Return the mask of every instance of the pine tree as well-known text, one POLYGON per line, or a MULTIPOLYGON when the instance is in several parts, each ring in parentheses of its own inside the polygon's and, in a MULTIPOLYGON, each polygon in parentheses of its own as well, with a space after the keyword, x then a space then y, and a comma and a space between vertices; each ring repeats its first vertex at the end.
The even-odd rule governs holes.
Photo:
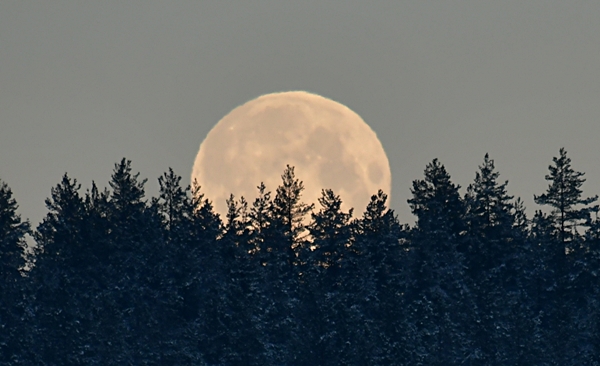
POLYGON ((588 218, 591 211, 589 205, 597 201, 598 196, 583 198, 582 196, 583 192, 581 188, 585 181, 583 177, 585 173, 575 171, 571 166, 571 159, 567 157, 567 151, 562 147, 559 152, 559 157, 553 157, 554 165, 549 166, 550 174, 546 175, 545 179, 550 182, 546 192, 538 196, 534 196, 535 203, 542 205, 547 205, 551 207, 550 218, 553 224, 554 232, 558 239, 564 246, 570 241, 574 240, 578 236, 577 228, 582 226, 588 218))
POLYGON ((0 364, 22 364, 25 351, 31 345, 27 344, 27 334, 32 329, 27 329, 26 325, 25 280, 22 272, 26 264, 25 259, 27 244, 24 236, 30 233, 30 225, 28 221, 23 221, 17 212, 18 206, 11 190, 5 182, 0 181, 0 321, 0 364))
POLYGON ((585 181, 583 177, 585 173, 574 171, 565 149, 561 147, 558 157, 553 157, 553 165, 549 165, 549 174, 544 178, 550 182, 545 193, 533 197, 537 204, 549 206, 551 210, 547 216, 547 220, 550 225, 547 230, 552 235, 544 241, 537 241, 546 254, 548 268, 552 271, 552 297, 546 302, 553 306, 545 314, 552 314, 556 320, 550 322, 550 318, 546 321, 548 338, 546 341, 556 353, 558 359, 565 363, 575 355, 569 352, 574 349, 573 345, 578 342, 574 337, 577 321, 572 318, 583 299, 581 299, 582 292, 577 292, 581 262, 585 256, 583 238, 577 229, 584 226, 589 220, 590 214, 594 207, 588 206, 597 201, 598 196, 583 198, 583 192, 581 188, 585 181))

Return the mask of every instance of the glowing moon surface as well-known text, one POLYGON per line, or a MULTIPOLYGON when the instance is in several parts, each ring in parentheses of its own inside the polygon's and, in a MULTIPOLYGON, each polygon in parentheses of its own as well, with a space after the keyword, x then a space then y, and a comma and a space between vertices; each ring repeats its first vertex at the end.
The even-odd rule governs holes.
POLYGON ((287 164, 295 167, 295 175, 304 183, 303 202, 315 204, 317 211, 320 206, 317 201, 322 189, 332 189, 343 201, 342 210, 355 207, 355 216, 360 216, 373 194, 380 188, 389 195, 391 186, 391 175, 388 159, 374 131, 354 112, 344 105, 318 95, 299 91, 263 95, 234 109, 219 121, 201 144, 194 165, 191 178, 197 180, 207 198, 212 199, 216 212, 223 217, 226 212, 226 200, 232 192, 237 199, 244 195, 250 206, 257 195, 257 186, 263 181, 274 198, 276 189, 281 183, 281 176, 287 164))

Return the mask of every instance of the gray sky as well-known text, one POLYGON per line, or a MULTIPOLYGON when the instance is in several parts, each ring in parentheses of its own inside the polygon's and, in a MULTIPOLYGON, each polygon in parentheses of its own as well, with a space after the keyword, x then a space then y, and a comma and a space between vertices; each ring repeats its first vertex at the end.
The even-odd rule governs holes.
POLYGON ((29 1, 5 0, 0 2, 0 178, 10 185, 20 205, 22 215, 37 223, 46 212, 43 202, 65 171, 88 188, 92 180, 105 187, 115 163, 124 156, 133 160, 133 168, 149 179, 147 190, 152 196, 157 190, 156 178, 170 166, 188 182, 199 144, 217 121, 238 105, 266 93, 289 90, 307 90, 341 102, 356 112, 376 131, 389 157, 393 176, 392 205, 403 222, 413 222, 406 201, 412 180, 422 178, 425 165, 438 156, 458 184, 469 185, 485 153, 489 152, 504 179, 509 179, 509 193, 523 197, 531 214, 536 207, 531 196, 545 191, 547 167, 562 145, 567 149, 576 169, 587 173, 586 194, 600 194, 600 3, 596 1, 339 1, 259 1, 255 0, 233 1, 29 1))

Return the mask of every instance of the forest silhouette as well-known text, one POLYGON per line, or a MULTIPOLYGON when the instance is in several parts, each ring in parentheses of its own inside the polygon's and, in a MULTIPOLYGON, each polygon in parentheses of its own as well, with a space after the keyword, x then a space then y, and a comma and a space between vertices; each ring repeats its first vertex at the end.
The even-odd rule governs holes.
POLYGON ((424 177, 413 182, 408 202, 416 221, 411 225, 400 223, 393 211, 386 207, 387 194, 375 191, 366 208, 341 211, 342 198, 326 188, 315 205, 302 201, 303 184, 288 165, 278 187, 257 186, 258 197, 252 202, 230 195, 226 217, 219 217, 199 186, 182 187, 181 178, 170 169, 160 177, 158 197, 145 198, 145 183, 126 158, 116 164, 107 189, 93 185, 84 192, 77 180, 65 174, 46 200, 47 215, 35 229, 19 216, 10 186, 0 181, 0 365, 136 365, 140 364, 199 365, 596 365, 600 357, 600 227, 596 198, 583 196, 584 173, 574 170, 564 148, 548 167, 547 190, 533 197, 539 209, 529 218, 521 201, 512 197, 487 153, 464 195, 437 158, 425 167, 424 177), (34 237, 35 247, 27 249, 26 236, 34 237))

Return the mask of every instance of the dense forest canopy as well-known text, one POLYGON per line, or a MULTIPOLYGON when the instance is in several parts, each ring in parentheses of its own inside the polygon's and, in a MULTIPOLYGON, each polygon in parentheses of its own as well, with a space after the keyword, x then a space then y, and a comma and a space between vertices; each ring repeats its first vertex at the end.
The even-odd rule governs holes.
POLYGON ((386 204, 387 194, 375 191, 367 207, 341 211, 342 197, 325 187, 316 205, 302 201, 303 183, 288 165, 277 188, 259 184, 254 202, 230 195, 226 217, 218 216, 198 185, 181 187, 181 177, 170 169, 158 179, 160 190, 157 197, 145 197, 145 183, 126 158, 116 164, 107 189, 100 189, 94 184, 84 192, 77 180, 65 174, 46 199, 47 215, 35 229, 20 217, 9 185, 0 183, 0 365, 162 364, 194 365, 597 365, 600 359, 600 227, 597 198, 583 196, 584 173, 576 171, 563 148, 549 167, 547 190, 534 197, 539 207, 530 219, 521 201, 511 196, 488 154, 464 194, 437 158, 425 167, 424 177, 413 182, 408 203, 417 221, 412 225, 401 224, 386 204), (34 250, 27 250, 26 235, 35 238, 34 250))

